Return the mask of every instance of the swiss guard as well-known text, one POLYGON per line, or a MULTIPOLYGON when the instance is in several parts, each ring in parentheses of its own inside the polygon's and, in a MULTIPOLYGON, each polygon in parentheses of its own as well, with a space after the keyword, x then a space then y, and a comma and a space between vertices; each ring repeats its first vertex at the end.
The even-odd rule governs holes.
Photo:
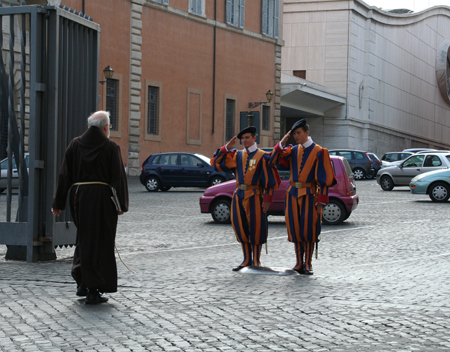
POLYGON ((270 160, 273 165, 286 167, 290 169, 290 179, 288 188, 286 189, 285 218, 288 234, 288 240, 295 244, 296 264, 293 269, 301 274, 313 275, 313 269, 311 263, 315 244, 320 240, 322 210, 324 205, 328 204, 328 188, 336 183, 334 173, 329 155, 328 150, 314 143, 309 134, 309 126, 306 119, 301 119, 294 124, 292 128, 274 148, 270 160), (294 138, 297 145, 284 146, 291 134, 294 138))
POLYGON ((236 188, 233 195, 232 202, 231 217, 232 225, 236 235, 237 241, 241 243, 244 259, 240 265, 231 270, 238 271, 247 266, 260 266, 260 256, 262 245, 267 241, 268 229, 266 213, 273 200, 273 193, 281 181, 277 170, 274 165, 270 163, 270 155, 257 147, 256 140, 256 127, 250 126, 244 129, 216 152, 211 160, 211 164, 218 172, 233 171, 236 175, 236 188), (237 150, 233 148, 237 138, 241 140, 245 150, 237 150))

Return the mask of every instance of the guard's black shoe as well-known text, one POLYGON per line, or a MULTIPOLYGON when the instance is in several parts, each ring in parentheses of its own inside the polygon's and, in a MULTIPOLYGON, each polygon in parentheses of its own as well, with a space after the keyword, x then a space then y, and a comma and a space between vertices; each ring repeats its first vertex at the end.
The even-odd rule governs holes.
POLYGON ((312 275, 315 273, 311 270, 309 270, 305 269, 303 274, 306 275, 312 275))
POLYGON ((77 287, 77 290, 76 295, 79 296, 83 297, 87 296, 88 292, 87 288, 81 287, 77 287))
POLYGON ((300 274, 305 274, 305 269, 303 268, 299 268, 301 269, 292 269, 295 271, 300 274))
POLYGON ((246 266, 240 266, 233 268, 232 271, 238 271, 244 268, 246 266))
POLYGON ((97 289, 89 289, 86 297, 85 304, 98 304, 103 303, 108 301, 108 298, 104 297, 99 293, 97 289))

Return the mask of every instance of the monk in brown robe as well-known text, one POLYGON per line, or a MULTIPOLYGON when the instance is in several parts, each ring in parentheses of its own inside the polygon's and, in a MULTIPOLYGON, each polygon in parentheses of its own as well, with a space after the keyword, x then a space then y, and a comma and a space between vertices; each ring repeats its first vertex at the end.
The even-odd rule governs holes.
POLYGON ((115 258, 114 247, 118 215, 122 214, 128 210, 128 186, 119 146, 114 142, 109 140, 110 126, 109 112, 97 111, 88 118, 88 129, 84 134, 73 139, 67 148, 59 174, 57 187, 52 206, 52 213, 58 217, 65 208, 67 195, 69 194, 71 215, 77 228, 76 246, 73 260, 72 275, 78 285, 77 296, 87 296, 85 304, 95 304, 106 302, 107 298, 100 294, 106 292, 117 292, 117 270, 115 258), (112 187, 117 191, 118 208, 112 200, 113 192, 112 187))

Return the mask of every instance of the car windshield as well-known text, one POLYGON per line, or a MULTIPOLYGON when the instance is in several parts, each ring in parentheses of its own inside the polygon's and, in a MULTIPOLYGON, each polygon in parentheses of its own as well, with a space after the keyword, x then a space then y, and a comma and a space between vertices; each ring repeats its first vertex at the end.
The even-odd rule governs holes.
POLYGON ((416 155, 412 156, 405 161, 402 166, 405 167, 421 167, 422 165, 422 163, 425 157, 425 155, 416 155))
POLYGON ((199 154, 193 154, 208 164, 210 164, 210 158, 206 157, 205 155, 199 154))

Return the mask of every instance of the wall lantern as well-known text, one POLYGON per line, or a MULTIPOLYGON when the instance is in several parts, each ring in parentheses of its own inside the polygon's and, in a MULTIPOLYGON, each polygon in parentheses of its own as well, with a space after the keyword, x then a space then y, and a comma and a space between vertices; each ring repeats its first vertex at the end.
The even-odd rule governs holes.
POLYGON ((249 102, 249 109, 252 109, 257 107, 263 104, 267 104, 270 103, 273 98, 274 94, 271 90, 268 90, 266 93, 266 97, 267 101, 253 102, 249 102))
POLYGON ((101 81, 98 82, 102 84, 103 85, 106 81, 106 79, 111 79, 113 77, 114 71, 109 65, 103 70, 103 74, 105 78, 105 80, 101 81))

